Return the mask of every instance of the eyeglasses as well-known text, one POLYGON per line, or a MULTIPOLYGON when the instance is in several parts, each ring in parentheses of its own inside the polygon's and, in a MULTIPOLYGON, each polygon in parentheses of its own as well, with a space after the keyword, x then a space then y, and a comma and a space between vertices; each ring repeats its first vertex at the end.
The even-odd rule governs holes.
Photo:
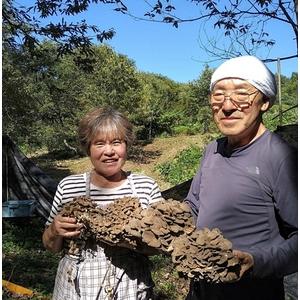
POLYGON ((226 93, 219 91, 221 92, 216 91, 218 92, 213 92, 211 95, 211 105, 213 109, 220 109, 224 102, 225 102, 226 98, 231 101, 236 108, 241 111, 244 108, 249 108, 252 104, 254 97, 253 98, 251 102, 250 96, 259 93, 259 91, 255 91, 251 93, 239 91, 233 91, 228 94, 224 94, 226 93))

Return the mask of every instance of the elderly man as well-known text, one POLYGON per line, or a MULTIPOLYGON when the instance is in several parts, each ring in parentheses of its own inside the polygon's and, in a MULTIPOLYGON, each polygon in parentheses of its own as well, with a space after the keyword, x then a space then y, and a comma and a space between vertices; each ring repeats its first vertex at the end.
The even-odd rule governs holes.
POLYGON ((274 76, 260 60, 252 56, 244 56, 231 59, 222 64, 212 75, 210 102, 214 119, 219 129, 224 136, 208 145, 199 170, 194 178, 186 200, 189 204, 194 215, 197 228, 219 228, 225 237, 232 242, 234 251, 241 264, 240 279, 233 283, 211 284, 200 280, 192 282, 188 299, 212 300, 284 300, 283 276, 297 271, 297 152, 279 137, 264 126, 261 116, 273 105, 276 95, 276 84, 274 76))

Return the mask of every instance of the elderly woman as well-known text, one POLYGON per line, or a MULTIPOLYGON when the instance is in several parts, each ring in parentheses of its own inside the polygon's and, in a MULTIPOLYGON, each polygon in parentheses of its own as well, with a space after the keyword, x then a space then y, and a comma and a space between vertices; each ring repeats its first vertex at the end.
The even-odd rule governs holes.
MULTIPOLYGON (((64 239, 79 236, 81 227, 74 218, 63 217, 59 214, 64 204, 80 196, 89 196, 98 206, 104 206, 119 198, 130 196, 139 198, 142 207, 146 207, 161 199, 161 193, 155 181, 147 176, 134 174, 122 170, 126 160, 127 151, 133 140, 133 129, 127 118, 117 111, 111 108, 100 108, 88 113, 81 121, 79 127, 79 137, 81 145, 90 158, 93 168, 90 172, 66 177, 59 183, 45 231, 43 235, 44 246, 52 252, 60 252, 63 248, 64 239)), ((151 299, 153 285, 147 257, 124 248, 116 248, 97 244, 82 250, 79 256, 64 255, 59 264, 54 287, 53 299, 59 300, 70 299, 123 299, 151 299)))
POLYGON ((210 102, 214 119, 220 131, 225 136, 208 145, 199 170, 194 178, 186 200, 192 209, 196 222, 197 228, 219 228, 227 239, 231 241, 241 265, 239 281, 233 283, 211 284, 200 280, 192 283, 189 299, 220 300, 284 300, 283 277, 297 271, 297 152, 278 136, 267 129, 263 123, 263 115, 274 102, 276 95, 276 84, 274 76, 260 60, 252 56, 245 56, 227 60, 212 74, 210 102))

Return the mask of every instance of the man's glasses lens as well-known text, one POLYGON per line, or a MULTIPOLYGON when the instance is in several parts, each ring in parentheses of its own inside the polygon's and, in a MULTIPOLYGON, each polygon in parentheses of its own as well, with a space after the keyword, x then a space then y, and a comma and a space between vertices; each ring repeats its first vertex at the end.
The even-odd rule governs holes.
POLYGON ((227 97, 235 106, 238 110, 242 110, 241 109, 250 107, 252 103, 250 100, 250 96, 259 92, 257 91, 251 93, 234 91, 229 94, 226 94, 222 92, 216 92, 212 93, 211 98, 211 104, 213 109, 217 109, 219 110, 223 104, 226 98, 227 97))
POLYGON ((218 92, 212 94, 212 100, 216 101, 221 103, 225 101, 226 97, 228 97, 232 99, 233 101, 240 102, 245 102, 249 101, 250 95, 252 95, 248 93, 234 92, 230 93, 232 94, 227 95, 223 93, 218 93, 218 92))

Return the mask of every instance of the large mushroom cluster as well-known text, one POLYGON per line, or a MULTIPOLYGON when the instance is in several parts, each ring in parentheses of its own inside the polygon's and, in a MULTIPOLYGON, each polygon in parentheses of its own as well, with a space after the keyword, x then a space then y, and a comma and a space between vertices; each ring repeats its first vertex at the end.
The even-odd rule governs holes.
POLYGON ((106 207, 97 207, 88 197, 78 197, 64 206, 61 214, 65 216, 74 217, 84 225, 82 232, 79 238, 68 240, 68 254, 79 254, 81 247, 85 247, 85 241, 91 239, 114 246, 119 246, 146 253, 163 253, 171 256, 178 272, 190 278, 198 279, 204 279, 211 282, 226 282, 238 279, 240 267, 238 260, 233 254, 231 242, 226 240, 218 229, 208 230, 210 229, 196 230, 193 224, 193 219, 189 208, 185 203, 170 199, 157 202, 143 210, 138 199, 129 197, 118 199, 106 207))
POLYGON ((204 279, 208 282, 229 282, 237 280, 238 278, 240 267, 238 259, 233 255, 231 243, 222 236, 221 232, 217 229, 210 230, 206 228, 202 230, 195 230, 189 235, 183 235, 174 239, 171 245, 172 251, 172 260, 176 267, 177 271, 190 278, 199 279, 204 279))

